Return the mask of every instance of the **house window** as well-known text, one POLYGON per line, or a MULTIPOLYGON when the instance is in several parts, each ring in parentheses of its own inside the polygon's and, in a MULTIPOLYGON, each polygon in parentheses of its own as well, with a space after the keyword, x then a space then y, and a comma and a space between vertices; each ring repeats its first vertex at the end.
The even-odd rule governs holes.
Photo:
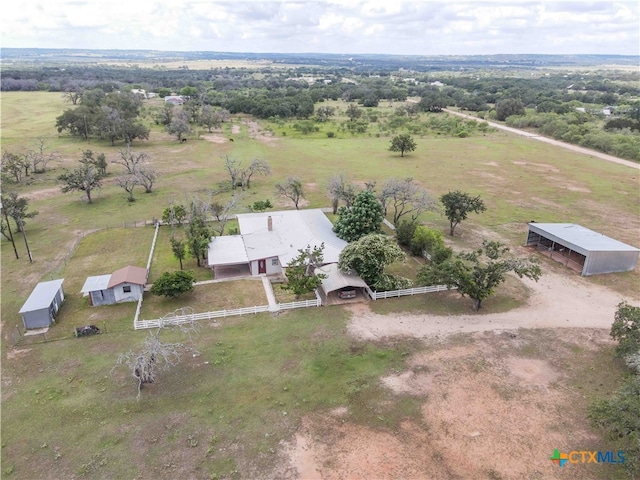
POLYGON ((275 266, 279 265, 279 262, 277 258, 273 258, 272 261, 272 266, 275 266))
POLYGON ((123 286, 123 292, 126 293, 130 293, 131 291, 131 286, 123 286))

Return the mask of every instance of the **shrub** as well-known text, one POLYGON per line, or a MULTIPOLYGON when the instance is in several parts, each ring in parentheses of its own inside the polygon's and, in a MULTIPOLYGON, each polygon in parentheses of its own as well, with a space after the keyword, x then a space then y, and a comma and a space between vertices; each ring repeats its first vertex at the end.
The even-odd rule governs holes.
POLYGON ((165 272, 154 282, 150 291, 154 295, 170 297, 175 297, 193 290, 193 284, 195 280, 193 272, 180 270, 181 271, 165 272))

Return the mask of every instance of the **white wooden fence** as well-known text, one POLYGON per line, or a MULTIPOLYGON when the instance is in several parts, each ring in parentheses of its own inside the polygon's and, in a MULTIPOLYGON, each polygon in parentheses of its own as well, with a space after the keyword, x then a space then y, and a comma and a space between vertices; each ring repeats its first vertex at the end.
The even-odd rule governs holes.
POLYGON ((457 289, 455 287, 449 288, 445 285, 437 285, 435 286, 428 286, 418 287, 406 289, 396 290, 390 291, 378 292, 373 291, 368 288, 365 289, 369 295, 373 300, 396 297, 420 294, 438 292, 457 289))
POLYGON ((255 314, 265 312, 274 312, 291 309, 321 306, 321 299, 316 291, 316 299, 302 301, 283 303, 278 303, 275 305, 266 305, 227 310, 213 311, 172 317, 165 319, 141 320, 134 320, 134 329, 141 329, 156 328, 162 325, 177 325, 194 321, 205 320, 250 314, 255 314))
POLYGON ((321 299, 317 296, 316 299, 310 300, 289 302, 287 303, 278 303, 276 311, 278 310, 282 310, 298 308, 317 307, 321 306, 321 299))
POLYGON ((258 306, 235 309, 227 310, 214 311, 172 317, 166 319, 138 320, 134 322, 134 329, 141 329, 156 328, 162 325, 177 325, 194 321, 205 320, 209 320, 231 316, 235 316, 249 314, 254 314, 269 311, 269 305, 264 305, 262 306, 258 306))

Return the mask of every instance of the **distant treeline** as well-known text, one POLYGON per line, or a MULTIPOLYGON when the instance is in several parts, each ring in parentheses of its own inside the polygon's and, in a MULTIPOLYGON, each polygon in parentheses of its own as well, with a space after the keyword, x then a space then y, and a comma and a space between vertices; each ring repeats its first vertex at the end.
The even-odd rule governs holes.
POLYGON ((94 64, 100 61, 153 62, 161 63, 165 62, 209 60, 265 61, 281 64, 307 65, 326 67, 346 67, 364 72, 377 71, 393 71, 401 68, 418 72, 425 72, 443 70, 468 70, 492 68, 532 68, 550 66, 566 66, 629 65, 638 65, 638 56, 593 54, 575 55, 499 54, 495 55, 401 55, 310 53, 263 53, 241 52, 184 51, 126 50, 56 49, 37 49, 3 48, 1 53, 3 61, 24 62, 55 64, 94 64))
MULTIPOLYGON (((640 160, 640 87, 638 71, 604 70, 543 72, 535 69, 517 72, 500 68, 469 69, 457 72, 428 71, 422 72, 404 66, 390 72, 385 66, 376 70, 372 65, 378 61, 399 61, 405 57, 379 56, 356 56, 349 67, 330 62, 331 55, 299 56, 325 62, 323 66, 304 65, 288 68, 260 65, 250 68, 211 68, 205 70, 127 67, 74 62, 66 65, 41 62, 42 53, 35 52, 33 63, 5 64, 1 80, 1 91, 39 91, 60 92, 68 99, 77 99, 76 109, 99 92, 107 95, 141 89, 159 96, 182 95, 187 102, 183 108, 190 112, 188 121, 197 122, 196 113, 206 106, 220 109, 232 114, 245 113, 261 118, 298 119, 320 118, 318 105, 327 100, 342 100, 356 103, 363 107, 375 107, 383 100, 405 103, 409 98, 419 99, 419 111, 438 112, 447 107, 476 112, 479 118, 506 121, 511 125, 538 130, 543 134, 633 160, 640 160)), ((566 61, 577 57, 522 56, 521 61, 566 61)), ((78 114, 66 110, 63 123, 57 125, 67 130, 78 114)), ((492 61, 516 61, 508 56, 493 56, 492 61)), ((173 53, 192 59, 197 58, 197 51, 191 54, 173 53)), ((137 138, 145 138, 144 131, 138 129, 133 132, 137 138)), ((129 59, 140 58, 133 52, 123 52, 129 59)), ((408 56, 411 66, 416 66, 416 58, 408 56)), ((74 128, 93 135, 87 127, 74 128)), ((614 60, 607 56, 598 58, 601 62, 614 60)), ((274 56, 274 58, 291 60, 292 56, 274 56)), ((96 133, 105 121, 96 122, 96 133)), ((150 57, 156 52, 142 52, 150 57)), ((127 129, 124 138, 133 134, 127 129)), ((485 57, 474 57, 474 63, 485 57)), ((462 62, 465 57, 454 57, 462 62)), ((228 54, 230 58, 241 54, 228 54)))

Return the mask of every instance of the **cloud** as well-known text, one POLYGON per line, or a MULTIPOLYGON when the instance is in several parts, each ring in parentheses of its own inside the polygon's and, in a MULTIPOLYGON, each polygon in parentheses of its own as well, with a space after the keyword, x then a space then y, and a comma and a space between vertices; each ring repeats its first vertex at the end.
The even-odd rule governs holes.
POLYGON ((119 0, 73 1, 63 0, 37 1, 11 2, 3 7, 2 42, 3 47, 34 47, 241 51, 250 52, 307 52, 416 54, 585 53, 638 54, 639 36, 639 7, 636 1, 591 2, 532 0, 517 1, 489 0, 470 1, 356 0, 246 1, 168 0, 161 2, 146 0, 129 1, 119 0))

